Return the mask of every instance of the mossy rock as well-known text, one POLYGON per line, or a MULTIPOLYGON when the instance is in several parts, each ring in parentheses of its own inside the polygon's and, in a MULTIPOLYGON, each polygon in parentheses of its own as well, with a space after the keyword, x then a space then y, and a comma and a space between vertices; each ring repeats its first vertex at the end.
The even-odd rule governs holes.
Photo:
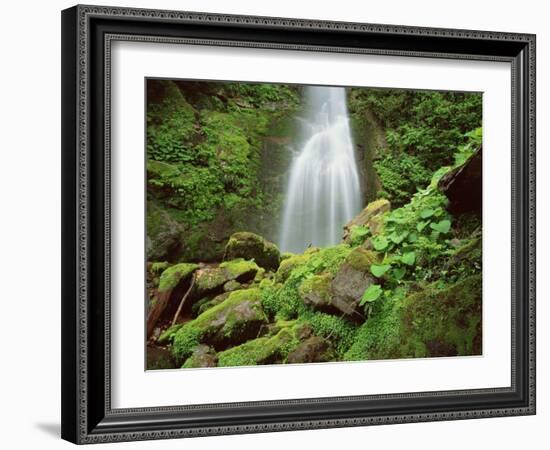
POLYGON ((352 231, 357 227, 368 227, 371 234, 375 235, 381 231, 383 224, 383 215, 391 209, 391 203, 386 199, 378 199, 368 204, 357 216, 356 216, 344 226, 344 230, 343 241, 349 244, 352 240, 352 231))
POLYGON ((229 278, 232 280, 244 281, 248 281, 254 278, 260 269, 256 263, 251 260, 246 260, 242 258, 238 258, 230 261, 225 261, 220 264, 219 268, 224 270, 229 278))
POLYGON ((331 287, 332 277, 330 274, 324 273, 325 274, 316 275, 305 279, 299 286, 298 291, 301 298, 306 305, 311 306, 316 309, 333 311, 335 309, 331 303, 332 297, 331 287))
POLYGON ((317 336, 312 336, 297 346, 288 356, 286 362, 290 364, 301 363, 327 362, 335 359, 336 357, 334 350, 332 348, 330 341, 317 336))
POLYGON ((161 273, 159 284, 158 293, 166 292, 173 289, 182 281, 189 277, 193 272, 199 268, 198 264, 190 263, 180 263, 166 269, 161 273))
POLYGON ((217 295, 212 298, 208 297, 201 299, 195 303, 194 303, 192 308, 192 312, 197 316, 203 313, 207 310, 221 303, 226 300, 229 296, 231 292, 224 292, 224 293, 217 295))
POLYGON ((260 327, 268 321, 261 304, 261 293, 259 289, 247 289, 231 292, 226 300, 202 313, 195 319, 181 327, 175 334, 173 339, 172 352, 179 362, 189 357, 196 346, 201 343, 207 344, 218 350, 242 343, 253 337, 257 336, 260 327))
POLYGON ((297 267, 306 263, 310 259, 310 255, 303 254, 305 255, 293 255, 281 261, 278 269, 275 275, 275 280, 278 282, 285 282, 289 276, 292 271, 297 267))
POLYGON ((282 327, 275 335, 271 336, 261 337, 224 351, 218 354, 219 359, 218 364, 220 367, 243 366, 284 363, 289 353, 294 350, 300 343, 300 331, 304 325, 294 324, 295 325, 282 327))
POLYGON ((206 345, 198 345, 194 350, 192 354, 185 362, 181 368, 195 368, 216 367, 218 359, 217 355, 214 349, 206 345))
POLYGON ((448 356, 463 356, 480 355, 482 350, 481 317, 481 275, 477 274, 466 278, 440 290, 437 282, 420 291, 402 298, 391 298, 375 303, 373 311, 366 323, 358 331, 356 340, 344 357, 348 360, 391 359, 448 356))
POLYGON ((275 271, 279 267, 280 261, 280 253, 276 245, 266 240, 262 237, 256 234, 249 232, 240 232, 232 234, 226 246, 225 251, 224 260, 229 260, 237 258, 243 258, 248 260, 252 259, 260 266, 266 269, 275 271))
POLYGON ((198 271, 195 283, 194 294, 194 298, 200 298, 219 291, 223 291, 223 287, 227 282, 235 280, 239 282, 246 282, 252 280, 260 269, 254 261, 247 261, 240 258, 238 259, 224 262, 217 267, 207 267, 198 271))

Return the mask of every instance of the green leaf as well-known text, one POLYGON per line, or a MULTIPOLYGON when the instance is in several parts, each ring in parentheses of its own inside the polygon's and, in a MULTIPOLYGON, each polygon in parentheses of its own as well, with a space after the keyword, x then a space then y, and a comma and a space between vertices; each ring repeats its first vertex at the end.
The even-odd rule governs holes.
POLYGON ((377 251, 382 251, 384 250, 388 247, 389 243, 387 239, 383 236, 376 236, 378 237, 373 238, 372 242, 374 247, 377 251))
POLYGON ((389 236, 390 240, 396 244, 400 244, 408 235, 409 233, 406 231, 405 231, 401 233, 394 232, 389 236))
POLYGON ((431 222, 428 221, 424 221, 426 222, 419 222, 416 227, 418 232, 422 232, 426 226, 431 222))
POLYGON ((405 253, 401 258, 401 261, 405 264, 411 266, 414 264, 416 257, 416 255, 414 251, 413 251, 405 253))
POLYGON ((397 281, 399 281, 402 279, 406 272, 406 268, 404 267, 397 267, 393 269, 392 270, 392 274, 393 278, 397 281))
POLYGON ((362 297, 359 304, 362 306, 366 303, 374 302, 375 301, 379 298, 382 293, 382 289, 380 285, 376 284, 372 284, 367 288, 362 296, 362 297))
POLYGON ((420 216, 422 219, 426 219, 434 215, 435 211, 432 209, 425 209, 420 212, 420 216))
POLYGON ((371 267, 371 272, 374 276, 379 278, 383 276, 391 267, 392 266, 388 264, 382 265, 372 264, 371 267))
POLYGON ((409 243, 413 243, 417 241, 418 239, 418 235, 415 233, 410 233, 408 237, 408 239, 409 243))
POLYGON ((437 223, 432 223, 431 222, 430 227, 434 230, 441 233, 448 233, 450 229, 451 225, 451 224, 450 220, 445 219, 437 223))

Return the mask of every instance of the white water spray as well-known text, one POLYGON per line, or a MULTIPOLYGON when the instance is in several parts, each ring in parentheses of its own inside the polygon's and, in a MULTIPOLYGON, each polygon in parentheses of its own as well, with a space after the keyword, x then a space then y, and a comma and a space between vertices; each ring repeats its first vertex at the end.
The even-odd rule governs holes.
POLYGON ((360 187, 351 134, 347 109, 345 89, 336 87, 307 87, 308 113, 307 119, 303 123, 305 142, 292 163, 280 239, 280 247, 282 251, 301 253, 310 245, 321 247, 337 244, 341 239, 343 226, 360 211, 361 203, 360 187))

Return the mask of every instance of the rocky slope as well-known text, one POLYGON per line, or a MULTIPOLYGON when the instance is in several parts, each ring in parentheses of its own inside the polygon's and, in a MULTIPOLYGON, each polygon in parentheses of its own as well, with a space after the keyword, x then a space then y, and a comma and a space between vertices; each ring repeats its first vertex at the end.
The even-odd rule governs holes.
POLYGON ((410 202, 392 211, 389 200, 379 199, 370 203, 362 212, 345 226, 341 245, 324 248, 310 248, 302 254, 281 254, 274 244, 251 232, 236 232, 226 242, 221 261, 205 263, 179 263, 157 262, 148 264, 148 286, 151 299, 148 314, 148 368, 229 366, 469 355, 481 354, 481 229, 479 216, 471 213, 448 213, 449 201, 438 187, 439 180, 446 172, 458 177, 471 171, 454 169, 450 166, 436 174, 430 185, 413 196, 410 202))

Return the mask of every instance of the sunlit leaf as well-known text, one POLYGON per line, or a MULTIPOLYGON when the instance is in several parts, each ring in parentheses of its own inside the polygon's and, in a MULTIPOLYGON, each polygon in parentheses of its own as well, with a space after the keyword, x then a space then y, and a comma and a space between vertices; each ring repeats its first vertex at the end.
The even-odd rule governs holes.
POLYGON ((362 297, 359 304, 362 305, 375 301, 379 298, 382 293, 382 289, 380 285, 376 284, 372 284, 367 288, 362 296, 362 297))
POLYGON ((371 267, 371 273, 376 277, 382 277, 391 267, 391 265, 387 264, 382 265, 372 264, 371 267))

